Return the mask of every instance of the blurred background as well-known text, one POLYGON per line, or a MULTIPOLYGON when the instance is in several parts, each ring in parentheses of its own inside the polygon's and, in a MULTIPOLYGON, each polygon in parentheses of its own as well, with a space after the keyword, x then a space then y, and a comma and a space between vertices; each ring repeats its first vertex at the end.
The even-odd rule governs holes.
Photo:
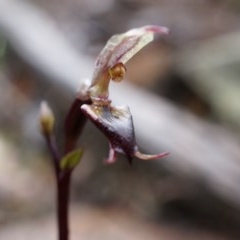
POLYGON ((115 165, 105 166, 102 162, 108 153, 108 144, 106 138, 89 122, 86 126, 78 145, 84 147, 85 153, 81 163, 74 172, 71 193, 71 239, 151 239, 155 240, 240 239, 240 82, 239 78, 240 50, 240 2, 236 0, 107 0, 34 0, 30 1, 10 0, 0 0, 0 239, 56 239, 55 208, 55 184, 49 154, 39 131, 38 120, 39 103, 44 99, 48 101, 57 117, 56 129, 58 144, 62 145, 62 123, 68 109, 75 96, 79 83, 86 78, 91 78, 95 59, 106 42, 113 34, 124 32, 132 28, 153 24, 167 27, 171 30, 168 36, 156 36, 155 41, 146 47, 127 64, 127 78, 123 84, 112 83, 110 95, 114 103, 130 106, 134 120, 137 140, 142 151, 152 153, 167 151, 171 153, 168 157, 157 161, 145 162, 134 160, 132 168, 128 165, 125 157, 119 156, 115 165))

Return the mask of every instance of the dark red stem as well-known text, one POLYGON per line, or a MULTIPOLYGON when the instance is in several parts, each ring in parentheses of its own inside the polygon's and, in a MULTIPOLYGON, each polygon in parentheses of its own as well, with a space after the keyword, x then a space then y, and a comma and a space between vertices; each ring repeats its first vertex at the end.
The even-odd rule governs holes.
POLYGON ((53 135, 50 135, 46 134, 45 137, 47 144, 47 145, 52 156, 53 164, 54 165, 55 173, 56 177, 57 177, 60 171, 59 164, 61 157, 59 153, 55 139, 53 135))
MULTIPOLYGON (((57 194, 56 198, 57 202, 57 211, 58 233, 58 240, 69 240, 69 228, 68 230, 69 223, 68 218, 69 220, 69 208, 70 188, 71 176, 72 170, 61 169, 60 162, 62 158, 59 153, 55 139, 52 133, 46 133, 44 135, 50 152, 52 156, 53 163, 55 171, 57 190, 57 194)), ((66 118, 65 123, 64 129, 65 141, 64 154, 71 152, 75 148, 77 140, 79 137, 87 120, 85 115, 82 112, 80 108, 82 104, 90 103, 90 101, 82 101, 76 98, 71 106, 66 118)))
POLYGON ((90 100, 83 101, 77 98, 73 101, 73 102, 68 112, 65 120, 64 129, 65 144, 65 148, 64 152, 67 153, 71 151, 75 148, 77 141, 81 134, 87 119, 84 113, 82 112, 80 107, 84 104, 91 104, 90 100))
POLYGON ((57 194, 56 198, 57 202, 57 211, 58 233, 58 239, 61 240, 69 240, 68 221, 69 198, 70 194, 69 193, 71 177, 71 171, 65 171, 60 168, 60 163, 61 157, 58 151, 57 147, 56 142, 53 136, 45 135, 45 137, 50 153, 51 153, 55 171, 57 190, 57 194))
POLYGON ((71 172, 62 172, 62 173, 58 175, 57 182, 57 209, 58 229, 58 234, 59 240, 68 240, 69 235, 68 222, 69 201, 69 196, 70 196, 69 192, 70 186, 71 176, 71 172))

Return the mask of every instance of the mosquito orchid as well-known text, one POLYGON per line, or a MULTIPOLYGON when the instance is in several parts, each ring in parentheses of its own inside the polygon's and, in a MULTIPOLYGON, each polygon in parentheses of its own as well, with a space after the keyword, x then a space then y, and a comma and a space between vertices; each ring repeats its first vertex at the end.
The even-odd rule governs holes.
POLYGON ((82 122, 83 118, 82 113, 84 113, 86 118, 90 119, 105 135, 108 139, 110 148, 108 158, 104 161, 107 163, 114 163, 116 160, 116 153, 120 153, 125 154, 130 164, 134 156, 142 160, 147 160, 161 158, 168 154, 166 152, 154 155, 143 154, 138 149, 135 138, 134 127, 131 113, 127 106, 114 106, 109 98, 109 85, 110 81, 120 82, 124 79, 126 72, 126 68, 125 64, 139 51, 153 40, 155 33, 164 34, 168 34, 168 29, 164 27, 150 25, 139 28, 133 29, 125 33, 115 35, 111 37, 97 58, 95 64, 95 69, 91 81, 84 83, 79 92, 77 100, 75 102, 76 105, 82 109, 80 111, 73 107, 67 120, 65 126, 66 137, 68 134, 68 139, 72 138, 72 142, 74 145, 80 130, 78 126, 82 126, 78 121, 82 122), (70 126, 73 119, 75 126, 70 126))

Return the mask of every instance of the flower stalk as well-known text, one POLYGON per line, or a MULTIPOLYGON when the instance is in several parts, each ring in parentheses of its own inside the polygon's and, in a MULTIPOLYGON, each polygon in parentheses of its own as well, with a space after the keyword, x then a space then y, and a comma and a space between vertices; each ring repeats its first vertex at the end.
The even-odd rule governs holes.
POLYGON ((57 209, 58 229, 58 239, 61 240, 68 240, 69 238, 69 220, 68 222, 69 216, 69 206, 70 190, 71 176, 71 172, 69 171, 57 175, 57 209))

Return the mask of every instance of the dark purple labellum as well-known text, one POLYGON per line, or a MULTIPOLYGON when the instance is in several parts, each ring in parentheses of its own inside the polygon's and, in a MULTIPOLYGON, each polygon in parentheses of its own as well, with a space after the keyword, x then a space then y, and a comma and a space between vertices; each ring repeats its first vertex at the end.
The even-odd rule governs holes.
POLYGON ((128 107, 122 106, 124 107, 118 107, 107 105, 108 106, 88 105, 86 104, 81 107, 83 111, 100 130, 105 134, 109 141, 110 147, 109 157, 105 162, 111 163, 115 161, 115 152, 117 152, 125 154, 129 161, 131 163, 137 149, 135 138, 133 123, 131 114, 128 107))

